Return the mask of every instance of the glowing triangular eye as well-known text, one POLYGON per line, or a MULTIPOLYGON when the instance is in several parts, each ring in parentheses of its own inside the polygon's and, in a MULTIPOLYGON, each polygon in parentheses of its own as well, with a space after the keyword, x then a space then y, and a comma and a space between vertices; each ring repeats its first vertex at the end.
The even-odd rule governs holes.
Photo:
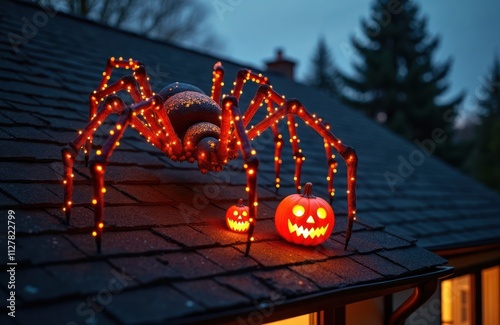
POLYGON ((243 210, 242 215, 246 217, 247 216, 247 212, 245 210, 244 212, 243 210))
POLYGON ((303 206, 299 205, 295 205, 292 209, 293 214, 297 217, 301 217, 305 212, 305 210, 303 206))
POLYGON ((317 212, 317 216, 321 219, 325 219, 327 215, 327 213, 325 209, 321 207, 319 208, 318 208, 317 212))
POLYGON ((238 211, 234 210, 236 211, 233 211, 233 215, 236 216, 238 215, 238 211))

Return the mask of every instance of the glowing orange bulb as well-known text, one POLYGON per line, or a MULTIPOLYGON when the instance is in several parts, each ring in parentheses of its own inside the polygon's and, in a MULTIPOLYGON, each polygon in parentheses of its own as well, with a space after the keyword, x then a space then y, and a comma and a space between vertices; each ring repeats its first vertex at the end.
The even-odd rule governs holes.
POLYGON ((95 231, 93 231, 92 234, 93 237, 96 237, 97 236, 97 232, 95 231))

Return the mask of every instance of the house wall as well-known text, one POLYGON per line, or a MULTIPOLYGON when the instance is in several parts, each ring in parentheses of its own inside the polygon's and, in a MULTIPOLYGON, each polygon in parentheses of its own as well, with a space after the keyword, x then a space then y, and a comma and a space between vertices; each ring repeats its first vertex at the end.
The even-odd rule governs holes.
POLYGON ((346 306, 346 325, 370 324, 371 325, 384 325, 384 315, 383 311, 384 307, 384 301, 383 297, 373 299, 366 300, 356 303, 350 304, 346 306))
MULTIPOLYGON (((346 306, 346 325, 356 325, 361 324, 380 325, 384 325, 384 300, 383 296, 378 298, 372 299, 352 304, 346 306)), ((440 285, 438 288, 432 297, 420 308, 407 318, 405 325, 441 325, 441 294, 440 285)), ((412 290, 406 290, 393 295, 393 310, 395 310, 412 294, 412 290)))

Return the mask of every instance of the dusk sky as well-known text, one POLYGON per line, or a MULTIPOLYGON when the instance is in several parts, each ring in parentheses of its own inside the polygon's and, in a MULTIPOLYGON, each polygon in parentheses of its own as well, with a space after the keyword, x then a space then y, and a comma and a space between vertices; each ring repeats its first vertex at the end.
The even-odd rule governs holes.
MULTIPOLYGON (((210 14, 211 24, 224 45, 222 57, 262 68, 265 61, 274 57, 276 47, 282 47, 285 51, 285 56, 298 61, 297 80, 303 80, 320 36, 324 36, 332 53, 334 62, 341 71, 350 72, 352 61, 355 57, 351 51, 350 40, 352 36, 360 35, 360 17, 369 18, 372 0, 330 1, 310 1, 216 0, 207 5, 209 10, 214 10, 210 14), (215 4, 224 4, 219 8, 215 4)), ((500 55, 500 1, 496 0, 470 1, 462 0, 420 1, 420 13, 428 17, 428 30, 431 35, 440 35, 441 43, 434 58, 441 62, 450 57, 454 60, 448 79, 451 87, 444 98, 450 98, 456 95, 462 90, 467 90, 466 110, 473 110, 475 106, 471 100, 471 96, 479 85, 482 77, 490 71, 495 55, 500 55)))

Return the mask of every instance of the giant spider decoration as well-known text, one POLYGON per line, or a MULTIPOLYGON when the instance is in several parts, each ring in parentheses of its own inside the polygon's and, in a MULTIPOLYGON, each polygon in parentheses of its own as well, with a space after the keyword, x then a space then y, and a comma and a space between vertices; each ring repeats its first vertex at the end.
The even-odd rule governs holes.
POLYGON ((172 160, 197 162, 201 172, 220 171, 229 159, 235 159, 241 149, 246 173, 250 224, 245 255, 248 255, 253 237, 258 205, 256 192, 259 161, 250 141, 270 127, 274 135, 276 188, 280 186, 280 169, 283 140, 277 126, 279 120, 286 116, 295 164, 294 178, 296 190, 300 193, 301 167, 305 158, 299 146, 294 118, 298 116, 323 137, 328 164, 328 191, 333 198, 333 175, 338 167, 330 148, 335 148, 347 164, 347 176, 348 224, 345 243, 346 249, 350 238, 353 221, 355 217, 355 193, 357 157, 354 149, 345 145, 329 131, 329 126, 310 112, 296 99, 286 100, 272 88, 267 77, 247 69, 239 70, 230 96, 221 96, 224 69, 220 62, 214 65, 212 90, 210 98, 198 88, 189 84, 177 83, 168 85, 157 94, 152 92, 145 66, 139 61, 112 58, 108 60, 100 85, 90 96, 90 121, 75 140, 62 150, 62 158, 64 165, 64 209, 68 223, 71 214, 73 187, 73 164, 81 148, 85 150, 85 162, 88 163, 93 133, 112 112, 118 114, 119 118, 102 148, 96 151, 90 165, 93 180, 95 219, 93 234, 99 253, 104 225, 104 175, 109 159, 128 126, 134 128, 144 137, 172 160), (248 80, 261 85, 243 114, 239 110, 238 103, 244 85, 248 80), (251 129, 246 128, 256 112, 265 102, 268 115, 251 129), (133 74, 121 78, 114 83, 108 84, 114 68, 132 69, 133 74), (123 90, 129 92, 135 103, 128 105, 115 94, 123 90))

